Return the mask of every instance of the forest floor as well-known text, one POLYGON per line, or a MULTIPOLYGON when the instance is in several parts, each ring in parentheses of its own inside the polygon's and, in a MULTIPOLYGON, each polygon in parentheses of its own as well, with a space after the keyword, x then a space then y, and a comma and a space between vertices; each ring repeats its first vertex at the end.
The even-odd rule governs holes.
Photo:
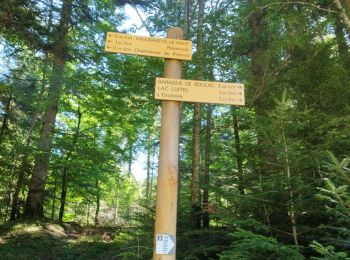
POLYGON ((75 223, 58 223, 50 221, 22 221, 20 222, 13 222, 0 226, 0 259, 100 259, 137 259, 138 257, 133 254, 128 253, 130 247, 135 244, 135 238, 130 231, 123 231, 112 228, 101 227, 97 228, 83 228, 75 223))

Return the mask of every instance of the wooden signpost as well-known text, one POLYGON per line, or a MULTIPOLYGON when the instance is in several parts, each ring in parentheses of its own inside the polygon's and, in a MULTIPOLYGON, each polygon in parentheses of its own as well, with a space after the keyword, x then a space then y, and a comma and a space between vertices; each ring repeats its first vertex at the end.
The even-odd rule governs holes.
POLYGON ((156 216, 154 238, 154 248, 153 259, 170 260, 176 259, 176 232, 177 210, 178 176, 179 137, 180 121, 180 101, 241 105, 244 105, 245 101, 244 94, 244 86, 241 84, 218 82, 213 82, 186 80, 181 80, 182 70, 182 60, 191 60, 192 56, 192 42, 183 40, 183 32, 181 28, 174 27, 169 29, 166 39, 162 38, 147 37, 118 33, 108 32, 106 42, 105 51, 110 52, 166 58, 164 69, 164 78, 156 78, 155 98, 162 100, 161 130, 160 137, 160 144, 157 187, 156 216))

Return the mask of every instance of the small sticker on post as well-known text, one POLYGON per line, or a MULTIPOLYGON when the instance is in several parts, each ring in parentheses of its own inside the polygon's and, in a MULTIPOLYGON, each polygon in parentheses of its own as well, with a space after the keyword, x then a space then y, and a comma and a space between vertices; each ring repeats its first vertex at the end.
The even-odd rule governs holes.
POLYGON ((162 234, 156 234, 156 254, 170 255, 174 255, 175 253, 175 237, 174 235, 162 234))

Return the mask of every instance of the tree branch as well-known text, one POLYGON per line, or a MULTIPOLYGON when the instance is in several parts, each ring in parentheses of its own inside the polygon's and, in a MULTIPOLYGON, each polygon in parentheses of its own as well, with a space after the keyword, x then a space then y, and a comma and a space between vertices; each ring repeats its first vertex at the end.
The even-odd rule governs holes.
POLYGON ((336 12, 329 9, 326 9, 314 4, 305 2, 295 1, 289 1, 287 2, 277 2, 265 5, 266 6, 259 7, 263 9, 268 7, 271 6, 277 5, 281 5, 296 4, 309 6, 319 10, 324 11, 331 13, 332 12, 336 12))
POLYGON ((346 11, 343 7, 340 1, 338 0, 333 0, 333 2, 337 10, 337 12, 344 24, 349 35, 350 35, 350 19, 346 12, 346 11))
POLYGON ((135 10, 139 18, 140 19, 143 26, 143 28, 144 26, 152 38, 153 35, 150 29, 143 19, 142 18, 142 17, 139 12, 136 5, 133 0, 131 0, 131 5, 135 10))

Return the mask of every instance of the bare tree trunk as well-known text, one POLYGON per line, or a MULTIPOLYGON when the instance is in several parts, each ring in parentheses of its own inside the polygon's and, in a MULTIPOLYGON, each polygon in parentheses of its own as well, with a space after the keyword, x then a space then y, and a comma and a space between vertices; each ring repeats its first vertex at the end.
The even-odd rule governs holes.
MULTIPOLYGON (((187 39, 190 23, 190 0, 184 0, 183 11, 183 22, 182 26, 183 34, 183 39, 187 39)), ((177 216, 180 216, 182 208, 180 207, 181 203, 181 192, 177 192, 177 206, 178 204, 177 211, 177 216)), ((181 171, 182 170, 178 170, 178 191, 181 191, 182 182, 181 171)), ((188 69, 188 64, 184 63, 182 67, 182 75, 186 75, 186 73, 188 69)), ((181 147, 179 147, 179 152, 178 156, 179 156, 178 160, 179 164, 179 169, 182 167, 181 163, 182 163, 180 156, 181 156, 181 147)), ((180 106, 180 118, 179 120, 181 125, 182 117, 182 113, 183 108, 181 103, 180 106)), ((180 140, 181 138, 181 128, 180 126, 179 139, 180 140)), ((181 218, 177 218, 177 223, 179 223, 180 219, 181 218)))
POLYGON ((118 211, 118 203, 116 191, 114 196, 113 203, 114 201, 113 205, 114 203, 113 208, 113 223, 115 227, 116 225, 116 223, 118 211))
POLYGON ((115 191, 114 196, 114 213, 113 211, 114 217, 113 215, 114 221, 114 226, 116 226, 117 220, 119 213, 119 211, 118 206, 119 208, 118 198, 119 194, 118 193, 120 189, 120 180, 118 175, 116 178, 116 187, 114 193, 115 191))
POLYGON ((129 137, 128 141, 129 145, 129 151, 128 166, 128 176, 130 177, 132 173, 132 169, 133 153, 133 142, 129 137))
MULTIPOLYGON (((64 166, 62 177, 62 182, 60 204, 59 217, 59 221, 63 221, 64 211, 66 203, 67 189, 68 175, 68 171, 67 166, 64 166)), ((67 159, 66 162, 67 163, 68 163, 67 159)))
POLYGON ((155 145, 153 148, 152 162, 151 167, 151 173, 150 188, 150 198, 152 197, 153 187, 154 171, 155 159, 157 152, 157 148, 155 145))
POLYGON ((9 184, 6 186, 3 197, 3 206, 5 210, 4 214, 4 218, 6 222, 10 212, 11 204, 11 195, 13 179, 15 174, 16 167, 18 162, 17 157, 18 156, 14 155, 12 162, 11 172, 10 173, 9 184))
POLYGON ((201 204, 200 193, 200 137, 200 104, 196 103, 194 107, 194 122, 193 145, 193 150, 192 173, 192 212, 193 224, 195 228, 200 228, 201 209, 200 202, 201 204))
POLYGON ((57 179, 55 176, 54 180, 54 184, 53 199, 52 203, 51 216, 51 220, 54 220, 56 205, 56 199, 57 183, 57 179))
POLYGON ((338 47, 338 50, 340 58, 344 65, 344 68, 349 68, 350 66, 350 62, 349 47, 346 41, 346 40, 343 29, 343 25, 340 21, 336 20, 335 23, 335 34, 338 47))
MULTIPOLYGON (((192 173, 192 215, 194 228, 195 227, 199 229, 201 225, 201 215, 200 182, 199 184, 200 176, 200 134, 201 130, 200 121, 201 121, 200 114, 201 109, 199 103, 194 103, 194 114, 193 121, 194 119, 193 142, 193 150, 192 173)), ((203 29, 204 19, 204 14, 205 0, 198 0, 199 9, 198 12, 197 45, 198 58, 197 63, 197 79, 203 79, 204 71, 204 62, 203 47, 204 33, 203 29)))
MULTIPOLYGON (((266 39, 266 35, 264 33, 264 27, 266 14, 266 10, 260 8, 258 5, 256 0, 250 0, 250 3, 254 9, 253 8, 252 14, 249 19, 249 25, 251 29, 252 48, 249 53, 249 56, 251 60, 252 74, 252 80, 249 94, 252 98, 253 105, 256 113, 257 125, 264 125, 264 121, 267 117, 268 101, 266 95, 266 82, 265 80, 267 76, 267 62, 266 51, 268 47, 268 43, 266 39)), ((272 148, 271 150, 271 145, 267 137, 261 133, 260 129, 257 129, 258 135, 258 152, 261 159, 261 169, 264 174, 272 170, 270 162, 274 161, 274 156, 272 148)))
POLYGON ((183 29, 184 39, 186 39, 188 34, 190 21, 189 22, 190 5, 190 0, 185 0, 184 3, 184 8, 183 25, 183 29))
POLYGON ((82 116, 82 112, 80 111, 80 107, 78 107, 78 111, 77 112, 78 116, 78 120, 76 129, 74 133, 71 147, 69 151, 66 156, 65 162, 66 162, 63 169, 62 179, 61 200, 59 215, 59 221, 63 221, 64 211, 66 200, 68 185, 68 180, 69 174, 68 170, 69 166, 70 158, 72 154, 75 149, 76 145, 79 135, 81 123, 82 116))
POLYGON ((90 225, 89 224, 90 212, 90 202, 88 202, 87 209, 86 222, 86 226, 90 225))
POLYGON ((281 122, 281 126, 283 142, 284 149, 285 155, 285 166, 287 175, 289 182, 289 188, 290 206, 289 213, 291 220, 293 237, 295 246, 298 246, 298 237, 296 223, 295 211, 294 200, 294 191, 293 187, 292 182, 290 167, 288 151, 288 148, 285 135, 283 122, 281 122))
POLYGON ((151 150, 152 146, 151 137, 151 133, 149 133, 147 144, 147 171, 146 186, 146 190, 145 195, 146 193, 146 199, 149 200, 150 194, 150 187, 151 163, 151 155, 152 151, 151 150))
POLYGON ((203 227, 208 229, 210 221, 209 204, 209 196, 210 174, 210 161, 211 139, 211 133, 212 125, 211 127, 212 111, 212 106, 208 103, 207 108, 206 138, 205 157, 204 168, 204 172, 203 203, 203 227))
POLYGON ((333 0, 333 2, 335 6, 339 16, 343 23, 349 35, 350 35, 350 17, 349 15, 350 9, 348 9, 350 5, 348 0, 345 1, 345 5, 344 7, 340 1, 341 0, 333 0))
POLYGON ((7 123, 9 115, 11 108, 12 97, 11 94, 6 103, 5 109, 5 112, 3 116, 2 125, 0 131, 0 147, 3 141, 5 131, 7 127, 7 123))
POLYGON ((28 195, 26 203, 25 212, 25 217, 44 217, 44 211, 43 207, 44 201, 44 193, 47 174, 48 176, 49 160, 52 146, 52 142, 59 100, 62 82, 63 72, 67 59, 67 47, 66 36, 68 32, 72 10, 72 0, 64 0, 62 5, 60 22, 57 29, 57 38, 54 43, 53 48, 53 74, 49 90, 48 101, 48 105, 43 118, 38 147, 39 152, 35 155, 35 163, 33 173, 30 182, 28 195))
MULTIPOLYGON (((251 61, 252 78, 250 83, 251 87, 247 89, 248 95, 251 96, 252 104, 256 113, 256 126, 263 126, 268 124, 267 110, 269 109, 269 99, 267 89, 267 84, 266 80, 268 71, 268 56, 267 52, 269 45, 268 36, 265 31, 266 17, 267 12, 266 9, 259 5, 261 1, 253 0, 249 0, 252 10, 251 14, 249 18, 250 35, 252 43, 252 47, 249 54, 251 61)), ((269 133, 266 128, 262 129, 256 128, 258 141, 257 152, 259 160, 257 170, 258 176, 260 180, 265 176, 275 173, 280 170, 271 163, 276 162, 276 155, 269 137, 269 133)), ((272 224, 268 214, 268 207, 265 203, 261 203, 261 212, 264 222, 270 225, 272 224)), ((264 182, 260 181, 261 192, 265 192, 264 182)))
POLYGON ((239 126, 235 108, 232 108, 232 114, 234 133, 235 147, 236 155, 235 153, 237 168, 237 173, 239 184, 238 182, 238 187, 240 194, 244 195, 245 194, 244 187, 243 165, 242 162, 242 155, 241 148, 239 130, 239 126))
POLYGON ((24 156, 22 159, 21 168, 18 174, 18 178, 17 181, 15 185, 15 189, 12 201, 10 217, 10 220, 15 220, 18 212, 18 208, 19 194, 24 182, 25 177, 25 173, 27 172, 28 167, 27 160, 27 156, 24 156))
POLYGON ((343 0, 343 5, 344 5, 347 12, 348 16, 350 15, 350 0, 343 0))
POLYGON ((96 199, 96 203, 95 220, 95 226, 98 226, 99 224, 99 218, 100 202, 100 191, 99 182, 97 178, 96 180, 96 184, 95 184, 97 191, 96 199))
MULTIPOLYGON (((28 156, 27 152, 25 152, 19 157, 22 157, 21 162, 21 166, 20 166, 15 187, 15 189, 13 197, 11 209, 10 220, 15 220, 17 214, 19 210, 18 204, 19 198, 19 194, 21 190, 25 180, 26 174, 29 173, 28 156)), ((37 108, 35 112, 33 114, 29 128, 26 140, 26 146, 29 147, 31 143, 33 130, 40 112, 38 108, 37 108)), ((38 107, 42 97, 45 91, 45 88, 44 83, 37 98, 36 103, 37 107, 38 107)))

